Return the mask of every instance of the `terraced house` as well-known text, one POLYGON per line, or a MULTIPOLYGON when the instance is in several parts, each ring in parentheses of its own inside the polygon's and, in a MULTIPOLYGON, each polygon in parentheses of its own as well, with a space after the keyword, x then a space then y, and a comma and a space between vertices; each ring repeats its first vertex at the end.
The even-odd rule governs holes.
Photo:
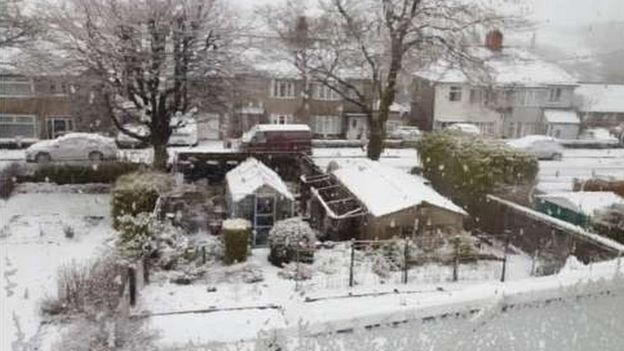
POLYGON ((62 77, 33 77, 15 74, 1 74, 0 79, 0 143, 12 145, 21 144, 29 144, 41 139, 51 139, 72 131, 93 131, 108 132, 111 126, 108 118, 104 115, 98 97, 89 89, 84 89, 85 85, 81 85, 77 79, 69 79, 62 77))

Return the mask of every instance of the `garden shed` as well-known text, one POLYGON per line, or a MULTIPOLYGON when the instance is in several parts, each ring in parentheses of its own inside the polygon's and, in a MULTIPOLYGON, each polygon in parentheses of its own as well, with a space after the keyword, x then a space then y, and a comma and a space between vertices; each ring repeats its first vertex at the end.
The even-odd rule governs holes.
POLYGON ((591 217, 595 215, 596 211, 618 204, 624 204, 624 198, 612 192, 607 191, 597 192, 580 191, 578 192, 565 192, 546 194, 537 196, 537 209, 541 212, 576 225, 585 227, 590 224, 591 217))
POLYGON ((412 175, 399 169, 383 165, 377 161, 361 160, 350 164, 342 164, 331 173, 334 178, 352 194, 354 198, 366 208, 366 214, 360 230, 361 239, 384 239, 404 235, 412 235, 416 229, 421 233, 425 230, 440 230, 444 232, 458 232, 463 230, 463 221, 468 214, 461 208, 434 190, 424 178, 412 175))
POLYGON ((268 234, 274 223, 279 220, 292 217, 294 210, 294 197, 284 182, 277 173, 261 162, 253 158, 249 158, 226 174, 226 200, 229 217, 248 219, 252 224, 255 234, 254 245, 265 245, 268 234))

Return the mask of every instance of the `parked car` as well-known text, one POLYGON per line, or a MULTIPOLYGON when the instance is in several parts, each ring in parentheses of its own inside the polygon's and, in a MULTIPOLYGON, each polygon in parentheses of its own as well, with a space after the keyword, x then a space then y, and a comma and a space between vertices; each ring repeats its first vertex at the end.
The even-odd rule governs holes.
MULTIPOLYGON (((187 119, 174 117, 171 121, 172 133, 169 139, 168 146, 193 146, 197 145, 199 140, 196 120, 191 118, 187 119)), ((116 137, 115 141, 120 148, 143 148, 148 146, 148 144, 142 141, 132 137, 122 132, 119 132, 116 137)), ((145 136, 149 135, 149 130, 147 126, 134 124, 127 124, 123 126, 130 131, 141 136, 145 136)))
POLYGON ((47 163, 53 161, 86 161, 97 162, 107 160, 114 160, 117 158, 118 150, 113 139, 90 133, 68 133, 56 139, 37 142, 26 149, 25 153, 27 162, 47 163))
POLYGON ((405 141, 411 141, 419 139, 422 135, 422 133, 418 127, 408 126, 398 126, 392 131, 388 135, 388 139, 397 139, 405 141))
POLYGON ((304 152, 310 154, 312 149, 312 133, 310 127, 304 124, 258 124, 253 127, 247 132, 243 134, 240 145, 241 151, 253 153, 256 152, 304 152))
POLYGON ((612 134, 608 129, 604 128, 592 128, 584 130, 580 135, 578 139, 584 141, 595 143, 594 145, 598 147, 614 147, 620 145, 620 139, 612 134))
POLYGON ((468 134, 477 135, 481 134, 479 127, 473 124, 465 123, 455 123, 451 125, 444 129, 457 131, 468 134))
POLYGON ((562 158, 563 148, 555 138, 543 135, 530 135, 517 139, 510 140, 506 143, 512 147, 524 150, 540 159, 557 160, 561 160, 562 158))

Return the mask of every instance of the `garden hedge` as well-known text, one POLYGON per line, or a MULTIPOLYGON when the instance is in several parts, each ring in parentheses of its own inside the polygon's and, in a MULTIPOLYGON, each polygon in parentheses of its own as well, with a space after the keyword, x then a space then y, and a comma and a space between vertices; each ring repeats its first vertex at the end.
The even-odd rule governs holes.
POLYGON ((126 162, 105 162, 97 164, 55 164, 41 165, 36 168, 32 176, 28 176, 21 181, 40 182, 48 182, 55 183, 60 185, 65 184, 108 183, 113 183, 121 176, 138 170, 141 164, 126 162))
POLYGON ((416 144, 423 167, 423 175, 430 180, 436 190, 458 203, 474 216, 478 217, 488 194, 497 194, 512 186, 518 188, 532 188, 525 186, 534 184, 538 170, 538 163, 535 157, 521 150, 515 149, 498 140, 488 139, 478 136, 470 136, 449 131, 443 131, 425 134, 416 144))
POLYGON ((244 262, 249 254, 249 250, 251 235, 251 224, 248 220, 241 219, 224 220, 223 225, 222 234, 224 246, 224 259, 227 264, 230 264, 244 262))

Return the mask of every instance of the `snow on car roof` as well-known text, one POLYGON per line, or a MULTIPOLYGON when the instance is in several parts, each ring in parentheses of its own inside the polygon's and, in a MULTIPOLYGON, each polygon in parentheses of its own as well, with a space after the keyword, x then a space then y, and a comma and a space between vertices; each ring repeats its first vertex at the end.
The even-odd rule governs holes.
POLYGON ((544 112, 544 117, 548 123, 569 124, 580 124, 580 119, 575 111, 570 110, 566 110, 546 109, 544 112))
POLYGON ((363 203, 371 214, 378 217, 420 205, 425 203, 467 216, 465 211, 450 200, 438 193, 424 182, 423 178, 411 175, 399 169, 383 165, 377 161, 367 160, 362 160, 348 165, 343 163, 342 168, 333 171, 334 176, 354 195, 363 203))
POLYGON ((582 84, 574 91, 580 98, 579 110, 586 112, 605 112, 609 113, 624 112, 624 85, 594 84, 582 84))
MULTIPOLYGON (((576 79, 556 64, 545 61, 523 49, 517 48, 504 48, 499 52, 495 52, 483 47, 474 47, 471 54, 483 60, 484 65, 495 84, 504 85, 539 86, 548 85, 576 85, 576 79)), ((467 83, 471 81, 471 74, 445 61, 441 60, 414 73, 417 76, 432 81, 443 83, 467 83)))
POLYGON ((93 133, 71 132, 73 133, 68 133, 61 136, 56 139, 57 140, 64 140, 69 139, 80 138, 94 140, 108 142, 109 142, 113 139, 97 134, 93 133))
POLYGON ((556 204, 557 205, 575 212, 591 216, 595 215, 595 211, 617 204, 624 204, 624 198, 612 192, 560 192, 558 193, 554 193, 542 195, 538 195, 537 197, 556 204))
POLYGON ((467 123, 454 123, 446 128, 446 129, 453 130, 461 131, 461 132, 473 134, 480 134, 480 130, 479 127, 473 124, 467 123))
POLYGON ((309 126, 305 124, 259 124, 254 127, 258 129, 257 130, 265 132, 270 131, 303 131, 312 132, 309 126))
POLYGON ((263 186, 268 186, 292 201, 294 197, 278 174, 261 162, 253 158, 249 158, 227 173, 226 178, 227 184, 234 201, 238 201, 249 195, 253 194, 256 190, 263 186))
POLYGON ((527 135, 527 136, 517 139, 508 140, 506 143, 511 146, 515 147, 520 148, 530 147, 534 142, 541 141, 550 141, 557 142, 557 139, 549 136, 543 135, 527 135))

